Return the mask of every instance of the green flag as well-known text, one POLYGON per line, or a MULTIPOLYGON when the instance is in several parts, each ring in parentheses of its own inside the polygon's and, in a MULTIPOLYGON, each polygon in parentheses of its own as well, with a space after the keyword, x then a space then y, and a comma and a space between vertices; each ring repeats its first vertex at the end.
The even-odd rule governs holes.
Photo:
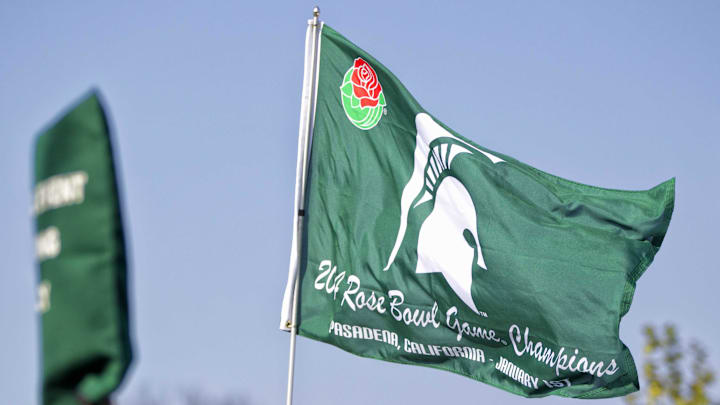
POLYGON ((554 395, 581 398, 599 398, 625 395, 638 389, 638 377, 631 353, 619 338, 619 321, 630 307, 637 280, 653 260, 668 227, 674 205, 674 178, 646 191, 619 191, 584 185, 545 173, 503 154, 489 150, 456 133, 422 108, 397 78, 377 60, 325 25, 320 34, 319 68, 305 206, 303 244, 300 256, 298 334, 331 344, 361 356, 451 371, 526 397, 554 395))
POLYGON ((43 405, 75 405, 103 401, 121 382, 131 360, 126 279, 126 256, 116 177, 107 120, 97 94, 92 92, 37 138, 35 154, 34 211, 36 226, 36 255, 39 266, 38 308, 42 322, 42 389, 43 405))

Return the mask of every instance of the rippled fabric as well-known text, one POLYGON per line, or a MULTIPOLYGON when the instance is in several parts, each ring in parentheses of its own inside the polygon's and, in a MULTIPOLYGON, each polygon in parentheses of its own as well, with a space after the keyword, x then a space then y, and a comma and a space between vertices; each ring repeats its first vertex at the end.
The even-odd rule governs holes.
POLYGON ((669 224, 674 204, 674 178, 646 191, 611 190, 576 183, 533 168, 501 153, 491 151, 456 133, 423 109, 385 66, 327 26, 323 26, 316 111, 310 162, 300 284, 299 333, 361 356, 451 371, 529 398, 552 395, 586 398, 622 396, 638 389, 638 377, 631 353, 619 338, 619 322, 630 306, 638 279, 649 266, 660 247, 669 224), (372 129, 355 124, 359 103, 343 103, 342 96, 351 97, 350 91, 342 88, 344 76, 359 58, 373 68, 386 103, 379 119, 374 115, 372 129))
POLYGON ((75 405, 98 402, 106 398, 121 382, 131 361, 131 347, 129 333, 126 275, 127 268, 124 235, 113 156, 106 117, 96 93, 92 92, 37 137, 35 153, 35 192, 36 252, 39 270, 38 309, 41 313, 42 339, 42 403, 46 405, 75 405))

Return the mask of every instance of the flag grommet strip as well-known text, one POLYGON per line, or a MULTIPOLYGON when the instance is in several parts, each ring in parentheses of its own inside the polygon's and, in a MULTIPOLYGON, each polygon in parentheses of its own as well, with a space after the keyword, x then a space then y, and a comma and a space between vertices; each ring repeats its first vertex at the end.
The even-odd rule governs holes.
POLYGON ((284 294, 282 307, 280 329, 290 331, 290 342, 288 368, 288 379, 286 395, 286 405, 291 405, 292 401, 296 336, 298 331, 297 322, 299 288, 300 254, 302 243, 302 230, 304 218, 304 206, 307 177, 309 152, 314 124, 318 76, 318 67, 320 51, 320 41, 323 23, 319 21, 319 7, 315 6, 313 10, 313 18, 309 20, 306 35, 306 46, 303 87, 298 142, 298 151, 296 173, 293 232, 288 280, 284 294))
POLYGON ((286 331, 290 331, 292 327, 286 326, 295 324, 292 320, 294 309, 294 287, 298 278, 300 253, 303 219, 305 215, 304 203, 310 147, 314 125, 318 76, 319 71, 318 66, 320 57, 321 37, 324 22, 317 20, 317 16, 313 19, 308 20, 305 45, 305 61, 298 144, 298 152, 296 170, 295 195, 295 206, 293 222, 293 233, 288 278, 282 302, 280 329, 286 331))

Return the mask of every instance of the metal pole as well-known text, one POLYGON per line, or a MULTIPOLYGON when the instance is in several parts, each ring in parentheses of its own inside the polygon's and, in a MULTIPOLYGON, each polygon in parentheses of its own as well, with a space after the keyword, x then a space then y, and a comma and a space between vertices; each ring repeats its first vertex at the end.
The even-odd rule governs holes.
MULTIPOLYGON (((307 110, 306 124, 304 130, 305 136, 302 154, 302 165, 301 184, 298 195, 296 197, 296 204, 299 211, 295 213, 296 221, 297 236, 295 239, 296 245, 294 247, 299 255, 302 244, 302 228, 304 213, 304 198, 307 175, 307 164, 312 122, 311 118, 314 113, 314 103, 316 84, 318 36, 319 19, 320 9, 316 5, 313 9, 313 18, 311 23, 312 29, 311 53, 312 57, 311 80, 310 106, 307 110)), ((297 311, 299 291, 299 271, 296 271, 294 283, 293 297, 292 318, 290 326, 290 343, 288 373, 288 380, 286 398, 286 405, 292 405, 296 340, 297 330, 297 311)))

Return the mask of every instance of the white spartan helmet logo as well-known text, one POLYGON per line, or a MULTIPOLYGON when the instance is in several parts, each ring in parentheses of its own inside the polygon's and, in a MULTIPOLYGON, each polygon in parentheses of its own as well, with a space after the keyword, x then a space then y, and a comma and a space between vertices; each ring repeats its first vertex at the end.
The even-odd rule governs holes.
POLYGON ((428 114, 422 113, 415 117, 417 132, 413 173, 402 194, 401 201, 401 217, 395 244, 384 271, 388 270, 393 263, 403 241, 407 228, 410 210, 427 201, 434 201, 432 212, 421 224, 417 244, 417 262, 416 273, 427 273, 440 272, 458 297, 475 312, 479 312, 471 296, 472 270, 475 263, 483 269, 487 270, 477 232, 477 216, 473 200, 465 187, 449 170, 457 156, 464 153, 480 152, 495 164, 503 160, 472 145, 456 137, 440 126, 428 114))

